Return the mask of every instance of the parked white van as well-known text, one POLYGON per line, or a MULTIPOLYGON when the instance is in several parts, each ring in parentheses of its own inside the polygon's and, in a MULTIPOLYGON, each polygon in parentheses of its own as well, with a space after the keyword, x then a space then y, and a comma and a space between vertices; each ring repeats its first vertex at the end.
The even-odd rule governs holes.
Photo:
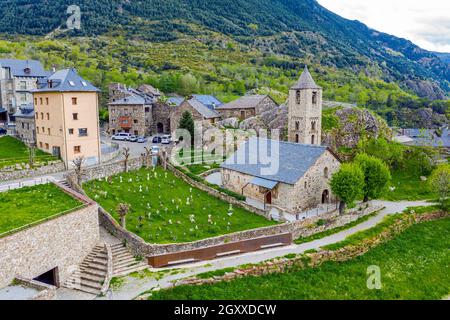
POLYGON ((129 141, 131 136, 131 134, 130 133, 120 132, 121 133, 116 133, 116 134, 112 136, 112 140, 116 140, 129 141))

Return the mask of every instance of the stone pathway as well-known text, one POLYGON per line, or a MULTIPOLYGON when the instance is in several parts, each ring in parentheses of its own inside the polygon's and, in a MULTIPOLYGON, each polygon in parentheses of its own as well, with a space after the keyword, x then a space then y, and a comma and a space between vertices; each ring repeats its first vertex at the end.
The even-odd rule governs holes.
POLYGON ((375 216, 366 221, 351 228, 317 240, 297 245, 295 244, 285 247, 271 249, 218 259, 169 268, 149 269, 152 272, 166 272, 160 279, 150 276, 142 278, 130 277, 124 277, 124 283, 108 297, 98 297, 97 299, 127 300, 135 298, 142 293, 157 287, 164 288, 171 287, 173 281, 208 271, 218 270, 230 267, 237 267, 243 264, 260 262, 289 254, 299 254, 311 249, 318 249, 322 246, 342 241, 348 236, 357 232, 371 228, 381 221, 385 216, 404 211, 407 207, 422 206, 426 206, 431 204, 429 202, 421 201, 403 201, 399 202, 379 201, 373 201, 374 205, 381 205, 386 207, 375 216), (169 273, 172 269, 172 274, 169 273))

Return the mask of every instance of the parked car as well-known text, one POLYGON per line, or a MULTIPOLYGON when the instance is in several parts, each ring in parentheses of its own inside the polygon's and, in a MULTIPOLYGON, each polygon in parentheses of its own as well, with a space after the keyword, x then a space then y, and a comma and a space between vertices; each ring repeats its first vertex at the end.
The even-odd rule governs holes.
POLYGON ((130 135, 129 141, 132 142, 137 142, 138 140, 138 136, 134 135, 132 135, 131 137, 130 135))
POLYGON ((7 130, 3 128, 0 128, 0 135, 6 135, 7 134, 7 130))
POLYGON ((144 136, 139 136, 137 140, 138 143, 145 143, 147 142, 147 138, 144 136))
POLYGON ((161 143, 164 144, 170 144, 172 141, 171 135, 164 135, 163 137, 162 135, 161 143))
POLYGON ((153 145, 151 148, 151 151, 152 155, 157 155, 159 153, 160 149, 160 147, 158 146, 153 145))
POLYGON ((128 140, 130 140, 131 134, 129 133, 119 132, 121 133, 118 133, 112 136, 112 140, 130 141, 128 140))
POLYGON ((160 136, 155 136, 154 138, 153 136, 152 143, 161 143, 162 139, 160 136))

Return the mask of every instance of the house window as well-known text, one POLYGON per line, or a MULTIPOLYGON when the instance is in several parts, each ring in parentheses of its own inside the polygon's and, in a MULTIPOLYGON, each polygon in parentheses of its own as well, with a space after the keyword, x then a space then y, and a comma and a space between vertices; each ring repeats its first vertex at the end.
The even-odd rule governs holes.
POLYGON ((25 123, 22 123, 22 129, 26 128, 25 127, 25 125, 24 127, 25 123))
POLYGON ((326 166, 324 169, 324 177, 327 178, 328 178, 329 172, 328 174, 328 169, 326 166))
POLYGON ((45 98, 46 102, 46 105, 50 104, 49 103, 49 98, 47 97, 45 98))
POLYGON ((149 107, 145 107, 145 112, 149 112, 150 110, 150 108, 149 107))
POLYGON ((311 130, 316 130, 316 123, 317 122, 313 121, 311 123, 311 130))
POLYGON ((135 119, 132 121, 136 124, 139 122, 137 121, 139 120, 135 119))
POLYGON ((44 143, 40 142, 39 143, 40 148, 43 148, 43 144, 44 143))
POLYGON ((45 143, 45 149, 49 149, 49 144, 47 143, 45 143))
POLYGON ((20 89, 22 90, 26 90, 27 88, 27 86, 26 81, 20 81, 20 89))
POLYGON ((72 97, 72 105, 77 105, 77 98, 76 97, 72 97))
POLYGON ((73 120, 78 120, 78 113, 74 113, 72 114, 73 116, 73 120))
POLYGON ((304 184, 304 188, 307 189, 307 182, 305 180, 304 184))
POLYGON ((313 134, 311 137, 311 144, 315 144, 315 137, 313 134))
POLYGON ((299 130, 300 123, 301 122, 297 121, 295 123, 295 130, 299 131, 297 130, 299 130))
POLYGON ((40 98, 40 105, 44 104, 43 103, 43 98, 40 98))
POLYGON ((80 128, 79 130, 78 128, 79 134, 79 136, 82 137, 89 135, 88 134, 87 128, 80 128))
POLYGON ((44 118, 44 114, 45 113, 41 112, 41 117, 42 121, 44 118))
POLYGON ((39 133, 39 127, 35 128, 37 129, 37 133, 39 133))
POLYGON ((46 128, 42 127, 42 134, 45 134, 45 129, 46 128))
POLYGON ((37 105, 37 98, 34 98, 34 104, 37 105))
POLYGON ((20 101, 22 102, 26 102, 27 100, 27 94, 25 93, 21 93, 20 96, 20 101))
POLYGON ((48 135, 51 135, 51 129, 49 127, 48 129, 47 132, 48 130, 48 135))
POLYGON ((299 143, 299 135, 297 134, 296 133, 295 138, 296 143, 299 143))
POLYGON ((296 92, 296 103, 299 104, 301 103, 301 92, 302 91, 298 90, 296 92))
POLYGON ((72 135, 74 133, 74 129, 72 128, 70 128, 68 129, 69 135, 72 135))
POLYGON ((38 115, 40 114, 36 113, 35 116, 36 119, 38 119, 38 115))
POLYGON ((317 92, 313 92, 312 97, 312 102, 313 104, 317 104, 317 92))
POLYGON ((30 130, 30 125, 31 124, 27 123, 27 130, 30 130))
POLYGON ((50 120, 50 115, 51 114, 47 113, 47 120, 50 120))
POLYGON ((81 146, 74 146, 74 153, 77 154, 81 152, 81 146))

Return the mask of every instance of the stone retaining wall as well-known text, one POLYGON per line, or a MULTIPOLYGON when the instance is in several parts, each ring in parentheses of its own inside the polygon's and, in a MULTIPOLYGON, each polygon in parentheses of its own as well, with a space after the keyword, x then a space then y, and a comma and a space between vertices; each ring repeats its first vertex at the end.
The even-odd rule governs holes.
POLYGON ((222 276, 216 276, 206 279, 202 279, 194 277, 183 279, 175 283, 174 286, 185 285, 194 285, 211 284, 223 281, 228 281, 245 276, 259 276, 268 274, 285 272, 292 268, 301 269, 308 267, 317 267, 327 261, 338 261, 340 262, 349 260, 364 254, 380 244, 392 239, 397 235, 401 233, 414 224, 435 220, 449 216, 449 212, 436 212, 424 214, 415 214, 404 217, 379 234, 363 241, 357 245, 350 245, 335 251, 323 250, 317 252, 298 255, 293 258, 282 257, 270 260, 265 262, 229 272, 222 276))
POLYGON ((380 206, 373 206, 360 210, 355 210, 355 212, 340 216, 337 211, 318 217, 261 228, 242 231, 224 235, 186 243, 162 244, 153 244, 147 243, 140 237, 122 228, 116 220, 107 212, 103 208, 99 207, 99 219, 102 226, 112 234, 124 242, 134 255, 146 257, 163 254, 205 248, 226 243, 237 242, 261 237, 286 233, 291 233, 293 238, 304 237, 323 231, 341 226, 356 220, 361 217, 382 209, 380 206), (324 220, 324 224, 316 225, 318 220, 324 220))
POLYGON ((57 163, 39 167, 27 169, 14 171, 6 170, 0 170, 0 182, 9 181, 26 178, 39 176, 61 172, 65 170, 65 166, 63 162, 57 163))
POLYGON ((98 215, 98 205, 90 204, 79 209, 34 226, 0 238, 0 288, 9 284, 18 276, 32 279, 54 268, 58 268, 59 282, 63 283, 89 253, 99 240, 98 215))

